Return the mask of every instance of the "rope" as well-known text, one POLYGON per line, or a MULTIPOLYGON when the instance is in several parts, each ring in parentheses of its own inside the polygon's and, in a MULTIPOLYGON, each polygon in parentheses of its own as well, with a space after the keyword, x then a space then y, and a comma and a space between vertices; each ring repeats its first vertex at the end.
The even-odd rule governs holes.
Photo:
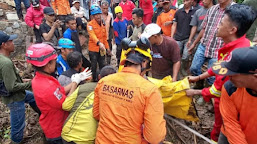
POLYGON ((165 114, 165 118, 166 118, 173 121, 184 128, 191 132, 199 137, 203 139, 209 143, 212 144, 216 144, 208 138, 204 136, 196 131, 187 126, 183 124, 177 120, 168 115, 165 114))

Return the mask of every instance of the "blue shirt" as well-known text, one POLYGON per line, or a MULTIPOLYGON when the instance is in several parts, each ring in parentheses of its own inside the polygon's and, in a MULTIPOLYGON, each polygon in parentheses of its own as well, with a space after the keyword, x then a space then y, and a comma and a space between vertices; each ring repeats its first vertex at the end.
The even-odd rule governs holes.
POLYGON ((64 39, 65 38, 69 38, 67 39, 73 40, 71 39, 72 37, 71 33, 74 32, 78 32, 76 30, 72 30, 70 28, 66 29, 66 30, 63 34, 64 39))
POLYGON ((127 36, 127 25, 128 21, 127 20, 123 18, 124 19, 120 20, 117 18, 116 18, 113 23, 113 26, 115 38, 115 43, 119 45, 121 42, 121 40, 127 36))
POLYGON ((64 60, 62 56, 60 55, 62 54, 58 55, 57 59, 56 63, 57 61, 57 69, 58 75, 61 75, 63 72, 69 70, 67 69, 71 69, 70 68, 66 60, 64 60))
POLYGON ((75 51, 77 51, 81 53, 82 53, 82 49, 80 43, 79 36, 77 30, 72 30, 69 28, 64 32, 63 37, 66 38, 67 38, 71 40, 75 43, 75 51))

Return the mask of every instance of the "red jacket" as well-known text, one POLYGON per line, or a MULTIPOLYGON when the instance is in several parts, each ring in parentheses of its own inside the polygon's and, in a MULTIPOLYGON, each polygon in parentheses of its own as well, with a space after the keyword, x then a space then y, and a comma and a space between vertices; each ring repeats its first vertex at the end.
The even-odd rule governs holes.
MULTIPOLYGON (((212 86, 207 88, 204 88, 202 91, 202 95, 205 101, 209 102, 211 98, 216 98, 221 96, 221 91, 223 84, 230 78, 223 76, 217 75, 214 73, 213 72, 211 68, 209 68, 208 71, 209 75, 214 76, 215 76, 215 80, 212 86)), ((230 56, 232 51, 237 48, 249 47, 251 44, 250 39, 249 41, 245 36, 245 35, 240 38, 227 44, 224 44, 224 46, 218 50, 218 61, 222 60, 226 60, 231 57, 230 56)))
POLYGON ((133 2, 129 0, 127 0, 127 2, 126 3, 122 2, 124 1, 120 2, 119 6, 121 6, 123 11, 123 15, 121 15, 129 21, 132 20, 132 12, 135 7, 135 6, 133 2))
POLYGON ((48 1, 49 0, 40 0, 40 4, 47 7, 51 7, 48 1))
POLYGON ((144 14, 153 13, 153 9, 152 0, 139 0, 139 7, 143 9, 144 10, 144 14))
POLYGON ((35 24, 39 26, 40 26, 41 22, 42 24, 42 20, 44 17, 43 10, 45 7, 46 6, 40 5, 40 9, 39 10, 35 9, 31 6, 27 9, 27 12, 25 17, 25 21, 28 26, 33 27, 34 27, 34 23, 35 24))
POLYGON ((36 72, 36 76, 33 78, 32 83, 32 87, 34 95, 37 105, 40 109, 41 113, 39 120, 40 126, 41 126, 46 137, 47 138, 57 138, 61 136, 62 128, 65 121, 69 114, 69 113, 63 110, 62 108, 62 104, 66 98, 65 91, 64 89, 54 77, 45 75, 38 72, 36 72))

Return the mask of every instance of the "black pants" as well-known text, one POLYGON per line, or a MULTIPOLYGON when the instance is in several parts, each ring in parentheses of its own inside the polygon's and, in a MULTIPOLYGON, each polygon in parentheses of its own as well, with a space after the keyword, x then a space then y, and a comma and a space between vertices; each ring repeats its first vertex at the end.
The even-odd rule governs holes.
POLYGON ((70 142, 68 142, 63 139, 63 144, 76 144, 76 143, 72 141, 70 142))
POLYGON ((229 143, 226 136, 221 132, 220 133, 218 140, 218 144, 229 144, 229 143))
POLYGON ((117 67, 119 67, 120 61, 120 59, 122 51, 121 45, 117 44, 116 43, 117 48, 116 49, 116 55, 117 63, 117 67))
POLYGON ((38 29, 34 28, 33 31, 34 29, 34 34, 36 38, 36 43, 42 43, 41 33, 38 29))
POLYGON ((47 139, 47 143, 50 144, 63 144, 62 138, 61 137, 57 137, 59 138, 47 139))
POLYGON ((105 62, 104 59, 105 61, 105 56, 101 56, 100 53, 101 52, 93 52, 89 51, 89 55, 91 63, 91 68, 93 77, 93 81, 96 82, 98 81, 97 74, 97 62, 99 66, 99 71, 105 66, 105 62))
POLYGON ((85 68, 89 67, 90 69, 91 65, 90 61, 86 59, 83 55, 82 53, 82 66, 85 68))

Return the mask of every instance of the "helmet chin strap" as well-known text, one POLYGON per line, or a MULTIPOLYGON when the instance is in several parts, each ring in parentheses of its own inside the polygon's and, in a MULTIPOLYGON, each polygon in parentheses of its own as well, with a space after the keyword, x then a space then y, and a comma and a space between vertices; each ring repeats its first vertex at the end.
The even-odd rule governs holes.
POLYGON ((150 64, 150 60, 147 64, 148 65, 144 68, 142 67, 142 63, 140 64, 141 68, 141 73, 145 71, 147 71, 151 68, 150 64))

